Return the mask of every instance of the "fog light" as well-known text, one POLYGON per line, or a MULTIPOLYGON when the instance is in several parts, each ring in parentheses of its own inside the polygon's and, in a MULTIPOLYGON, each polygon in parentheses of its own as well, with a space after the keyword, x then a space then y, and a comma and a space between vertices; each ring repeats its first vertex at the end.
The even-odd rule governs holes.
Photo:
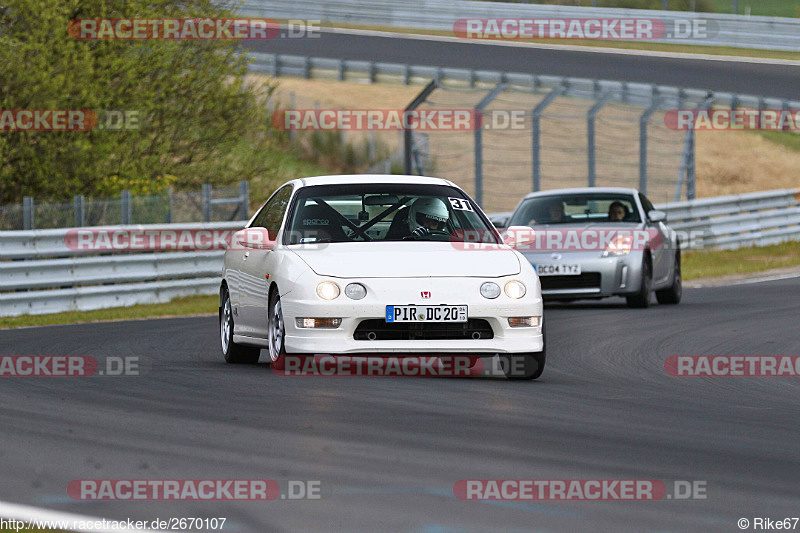
POLYGON ((296 324, 298 328, 330 328, 334 329, 339 327, 342 321, 342 318, 296 318, 296 324))
POLYGON ((537 327, 539 324, 540 316, 534 316, 532 317, 508 317, 509 327, 537 327))
POLYGON ((357 300, 363 299, 366 296, 367 292, 366 288, 362 285, 358 283, 351 283, 346 286, 345 291, 346 296, 352 299, 357 300))
POLYGON ((482 296, 488 299, 495 299, 500 295, 501 291, 500 286, 493 282, 484 282, 480 288, 480 292, 482 296))

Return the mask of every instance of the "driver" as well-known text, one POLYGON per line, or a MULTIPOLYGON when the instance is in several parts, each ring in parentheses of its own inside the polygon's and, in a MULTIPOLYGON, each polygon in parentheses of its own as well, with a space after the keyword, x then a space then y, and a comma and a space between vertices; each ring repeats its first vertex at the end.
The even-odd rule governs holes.
POLYGON ((409 207, 408 218, 408 223, 411 236, 418 238, 430 235, 432 231, 437 231, 441 232, 446 231, 446 227, 449 217, 448 210, 444 202, 438 198, 425 197, 416 199, 409 207))

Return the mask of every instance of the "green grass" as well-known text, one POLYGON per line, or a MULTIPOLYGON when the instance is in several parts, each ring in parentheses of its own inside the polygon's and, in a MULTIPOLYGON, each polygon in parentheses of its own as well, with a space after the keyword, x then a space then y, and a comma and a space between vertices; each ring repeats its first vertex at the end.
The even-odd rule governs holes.
POLYGON ((800 151, 800 134, 789 131, 785 132, 781 131, 755 131, 754 133, 764 138, 769 141, 780 145, 795 151, 800 151))
POLYGON ((0 329, 9 328, 108 321, 178 316, 213 315, 218 314, 219 297, 215 295, 208 296, 195 296, 176 299, 168 303, 140 305, 87 311, 74 311, 61 313, 38 315, 26 315, 15 317, 0 317, 0 329))
MULTIPOLYGON (((800 17, 800 6, 796 0, 738 0, 738 10, 739 14, 744 14, 747 7, 750 6, 750 14, 754 16, 798 17, 800 17)), ((715 11, 721 13, 733 13, 733 0, 710 0, 715 11)))
POLYGON ((744 274, 764 271, 772 269, 800 265, 800 242, 792 241, 776 245, 761 247, 751 247, 734 250, 719 250, 684 252, 682 259, 682 275, 685 280, 716 277, 735 274, 744 274))

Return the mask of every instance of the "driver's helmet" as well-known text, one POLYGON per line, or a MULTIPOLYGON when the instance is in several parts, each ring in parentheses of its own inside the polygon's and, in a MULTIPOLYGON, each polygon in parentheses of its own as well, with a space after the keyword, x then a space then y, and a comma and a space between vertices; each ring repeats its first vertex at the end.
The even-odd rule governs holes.
POLYGON ((427 227, 430 229, 444 230, 449 217, 448 209, 443 201, 438 198, 425 197, 416 199, 409 207, 408 220, 410 230, 413 231, 419 227, 427 227))

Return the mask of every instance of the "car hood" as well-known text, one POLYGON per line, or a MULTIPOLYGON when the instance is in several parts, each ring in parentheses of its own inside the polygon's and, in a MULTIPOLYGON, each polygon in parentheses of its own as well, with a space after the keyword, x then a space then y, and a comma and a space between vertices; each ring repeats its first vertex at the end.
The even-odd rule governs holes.
POLYGON ((307 249, 292 246, 290 250, 297 255, 318 275, 347 278, 404 277, 498 277, 519 274, 522 268, 515 252, 507 248, 488 250, 462 250, 448 242, 393 242, 389 243, 359 242, 355 243, 330 243, 319 249, 307 249))

